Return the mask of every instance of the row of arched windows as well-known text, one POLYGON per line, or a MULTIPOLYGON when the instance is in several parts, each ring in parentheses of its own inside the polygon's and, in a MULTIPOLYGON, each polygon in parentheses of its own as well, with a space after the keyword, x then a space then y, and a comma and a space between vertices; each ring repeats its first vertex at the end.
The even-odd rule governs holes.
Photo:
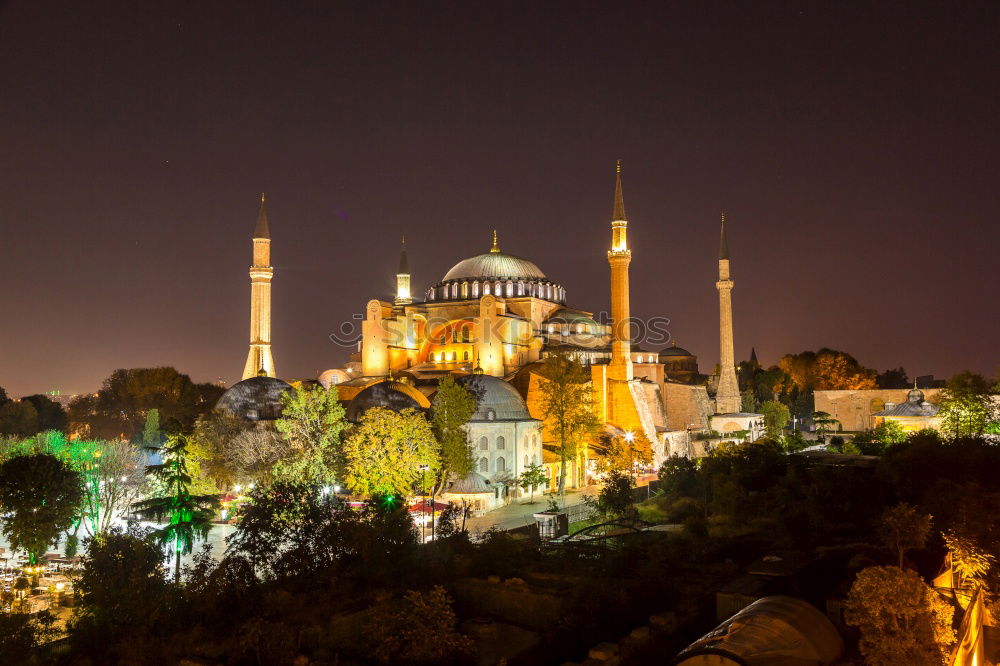
MULTIPOLYGON (((479 472, 485 474, 490 473, 490 465, 488 457, 481 457, 479 463, 479 472)), ((499 473, 506 472, 506 462, 504 457, 498 457, 496 460, 495 468, 494 472, 499 473)))
POLYGON ((478 298, 483 295, 491 294, 502 297, 510 297, 531 296, 561 303, 565 302, 566 293, 563 287, 549 283, 516 281, 511 280, 503 281, 492 281, 452 282, 429 290, 427 294, 428 300, 442 299, 447 300, 478 298))
MULTIPOLYGON (((482 436, 479 440, 479 449, 482 451, 489 451, 489 444, 487 436, 482 436)), ((506 442, 504 436, 498 436, 496 440, 496 450, 504 450, 506 442)))

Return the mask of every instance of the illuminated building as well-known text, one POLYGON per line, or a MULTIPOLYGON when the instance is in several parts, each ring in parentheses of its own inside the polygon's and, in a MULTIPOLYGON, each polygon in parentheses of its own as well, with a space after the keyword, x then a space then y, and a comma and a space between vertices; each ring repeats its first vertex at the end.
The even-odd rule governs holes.
POLYGON ((270 234, 268 221, 265 209, 265 198, 262 192, 258 215, 253 237, 253 262, 249 271, 251 286, 250 349, 241 379, 246 379, 260 375, 275 378, 275 368, 271 348, 271 280, 273 276, 273 269, 270 265, 270 234))

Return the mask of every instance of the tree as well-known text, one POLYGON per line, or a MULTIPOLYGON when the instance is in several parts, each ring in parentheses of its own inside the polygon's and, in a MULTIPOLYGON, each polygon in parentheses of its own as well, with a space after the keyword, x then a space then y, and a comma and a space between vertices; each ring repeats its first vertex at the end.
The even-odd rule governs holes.
POLYGON ((991 568, 996 561, 996 556, 980 547, 973 538, 953 530, 947 530, 941 534, 950 553, 953 570, 958 576, 959 581, 956 587, 962 587, 977 588, 982 587, 991 568))
POLYGON ((879 536, 886 548, 898 554, 899 569, 903 568, 905 554, 907 550, 924 548, 930 532, 932 516, 920 512, 912 505, 901 503, 885 510, 881 516, 879 536))
POLYGON ((14 549, 25 549, 29 554, 31 563, 35 563, 48 546, 57 542, 59 535, 71 526, 82 498, 82 485, 80 475, 55 456, 46 453, 13 457, 0 464, 0 505, 2 530, 14 549))
POLYGON ((539 464, 532 464, 521 473, 517 480, 519 487, 530 492, 529 504, 533 504, 533 497, 536 487, 549 483, 549 478, 545 472, 544 466, 539 464))
POLYGON ((70 443, 74 452, 73 463, 84 479, 84 496, 82 517, 89 527, 92 535, 99 536, 107 532, 115 520, 131 506, 142 494, 146 487, 145 469, 143 452, 128 442, 119 440, 107 441, 84 441, 77 440, 70 443))
POLYGON ((818 439, 823 442, 826 434, 834 430, 835 426, 839 426, 840 421, 832 417, 828 412, 822 411, 814 411, 811 416, 813 422, 816 428, 816 432, 818 439))
POLYGON ((612 470, 624 471, 629 474, 634 474, 635 466, 648 467, 653 461, 654 456, 652 446, 645 434, 641 432, 629 432, 623 436, 615 435, 604 438, 605 447, 604 454, 598 461, 597 465, 598 471, 602 473, 612 470))
POLYGON ((912 385, 904 368, 899 367, 894 369, 888 369, 884 372, 879 374, 876 380, 877 388, 882 389, 904 389, 908 388, 912 385))
POLYGON ((876 388, 877 371, 861 366, 853 356, 844 352, 823 348, 816 352, 808 351, 784 356, 779 360, 778 367, 786 373, 794 384, 803 392, 810 392, 814 390, 856 390, 876 388))
POLYGON ((0 434, 10 435, 20 437, 29 437, 39 432, 39 422, 38 413, 31 401, 23 400, 6 402, 0 408, 0 434))
POLYGON ((845 610, 845 619, 848 624, 859 628, 861 633, 860 650, 867 663, 873 666, 895 666, 899 664, 940 664, 947 656, 949 647, 955 639, 952 623, 953 607, 942 599, 912 571, 905 571, 895 567, 869 567, 859 573, 849 593, 845 610))
POLYGON ((954 438, 981 436, 997 417, 997 408, 992 399, 995 389, 981 376, 967 371, 958 374, 950 379, 944 392, 939 415, 943 418, 942 429, 954 438))
POLYGON ((144 519, 159 522, 167 520, 167 525, 153 532, 152 536, 163 548, 172 547, 175 559, 175 582, 180 580, 180 556, 191 553, 196 540, 206 540, 219 500, 218 495, 191 495, 190 490, 192 479, 187 470, 187 435, 172 435, 160 450, 163 460, 161 464, 147 466, 146 473, 151 476, 159 483, 164 494, 135 504, 136 513, 144 519))
POLYGON ((780 439, 785 427, 789 422, 791 417, 789 408, 780 402, 773 400, 768 400, 761 405, 761 412, 764 416, 765 434, 768 438, 775 440, 780 439))
POLYGON ((45 431, 54 430, 59 431, 65 431, 68 423, 66 412, 60 404, 50 399, 47 395, 39 394, 34 394, 21 399, 31 403, 35 409, 38 415, 38 431, 45 431))
POLYGON ((557 443, 560 457, 560 467, 558 489, 560 496, 564 497, 567 461, 572 456, 576 456, 586 437, 599 426, 599 421, 594 412, 592 390, 588 373, 578 361, 562 353, 545 358, 539 371, 540 376, 541 412, 544 417, 544 428, 557 443))
POLYGON ((99 662, 105 663, 123 641, 135 642, 163 627, 171 617, 173 604, 168 581, 165 576, 162 551, 153 541, 151 531, 132 524, 125 530, 115 526, 99 540, 87 540, 87 553, 76 588, 81 594, 81 602, 73 622, 70 638, 75 650, 100 656, 99 662))
MULTIPOLYGON (((438 382, 438 390, 432 402, 431 421, 433 430, 439 446, 441 464, 440 471, 434 494, 442 491, 450 478, 464 479, 473 470, 474 462, 467 431, 465 427, 477 408, 477 399, 473 392, 456 383, 452 375, 446 375, 438 382)), ((475 382, 475 375, 471 381, 475 382)))
POLYGON ((756 413, 760 406, 760 403, 755 389, 753 387, 742 390, 741 394, 741 410, 746 413, 756 413))
POLYGON ((163 443, 160 427, 159 410, 155 408, 148 410, 144 424, 141 443, 146 450, 158 449, 163 443))
POLYGON ((473 646, 472 641, 457 631, 457 619, 450 598, 442 587, 437 586, 426 592, 410 590, 395 610, 374 616, 366 631, 377 660, 386 663, 441 663, 460 655, 471 654, 473 646), (414 618, 421 619, 415 623, 414 618))
POLYGON ((360 422, 346 440, 344 447, 346 485, 356 493, 366 495, 409 495, 417 481, 422 479, 420 465, 427 465, 433 476, 440 466, 435 439, 430 425, 423 415, 411 408, 398 412, 382 407, 374 407, 365 411, 360 422))
POLYGON ((224 390, 216 384, 194 384, 188 376, 170 367, 116 369, 103 383, 96 396, 90 394, 77 398, 69 405, 70 422, 89 432, 89 436, 110 439, 122 437, 133 439, 143 430, 149 410, 158 408, 162 429, 169 433, 190 431, 197 417, 212 410, 224 390))
POLYGON ((243 459, 238 453, 233 451, 233 441, 252 426, 227 410, 214 410, 197 418, 189 444, 189 455, 199 462, 202 474, 218 488, 227 489, 257 476, 246 476, 247 470, 242 468, 243 459))
POLYGON ((606 475, 601 490, 596 498, 586 497, 584 501, 596 509, 598 513, 606 518, 610 516, 622 518, 627 516, 633 504, 632 492, 635 487, 635 480, 632 475, 617 469, 611 469, 606 475))
POLYGON ((0 613, 0 664, 32 664, 36 649, 56 638, 60 632, 55 626, 56 617, 48 611, 33 614, 21 613, 0 613))
POLYGON ((907 441, 907 434, 897 422, 892 420, 884 420, 874 428, 869 431, 855 435, 853 441, 863 455, 882 455, 887 447, 893 446, 907 441))
POLYGON ((280 395, 283 408, 282 417, 275 422, 276 430, 288 444, 290 450, 274 466, 273 474, 277 478, 292 481, 331 483, 339 476, 338 469, 341 464, 341 436, 347 425, 344 409, 338 398, 338 389, 333 385, 328 389, 321 386, 299 386, 280 395))

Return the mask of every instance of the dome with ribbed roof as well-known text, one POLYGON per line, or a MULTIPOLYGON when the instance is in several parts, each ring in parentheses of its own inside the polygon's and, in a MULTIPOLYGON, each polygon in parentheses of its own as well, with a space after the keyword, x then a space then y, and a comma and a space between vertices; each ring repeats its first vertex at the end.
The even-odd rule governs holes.
POLYGON ((442 282, 463 279, 545 279, 545 274, 531 261, 509 254, 491 251, 462 260, 451 269, 443 278, 442 282))
POLYGON ((291 385, 279 379, 265 376, 258 376, 243 380, 235 384, 223 393, 214 408, 228 411, 240 418, 251 421, 266 420, 274 420, 280 418, 282 410, 281 395, 287 391, 293 390, 291 385))
POLYGON ((531 420, 526 404, 516 389, 510 383, 499 378, 483 374, 475 374, 460 376, 456 381, 475 395, 477 399, 477 408, 469 422, 503 421, 522 421, 531 420))

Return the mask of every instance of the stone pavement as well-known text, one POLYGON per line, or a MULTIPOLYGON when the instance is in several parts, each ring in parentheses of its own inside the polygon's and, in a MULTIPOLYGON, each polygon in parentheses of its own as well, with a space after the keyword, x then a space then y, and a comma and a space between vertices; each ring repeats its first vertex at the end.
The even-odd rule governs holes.
MULTIPOLYGON (((535 522, 532 514, 548 510, 548 495, 535 494, 534 503, 528 504, 528 498, 521 498, 506 506, 477 517, 470 517, 466 522, 466 528, 470 533, 483 532, 494 526, 502 530, 515 529, 535 522)), ((599 491, 598 486, 591 485, 575 491, 567 491, 565 498, 567 507, 582 504, 586 496, 596 495, 599 491)))

